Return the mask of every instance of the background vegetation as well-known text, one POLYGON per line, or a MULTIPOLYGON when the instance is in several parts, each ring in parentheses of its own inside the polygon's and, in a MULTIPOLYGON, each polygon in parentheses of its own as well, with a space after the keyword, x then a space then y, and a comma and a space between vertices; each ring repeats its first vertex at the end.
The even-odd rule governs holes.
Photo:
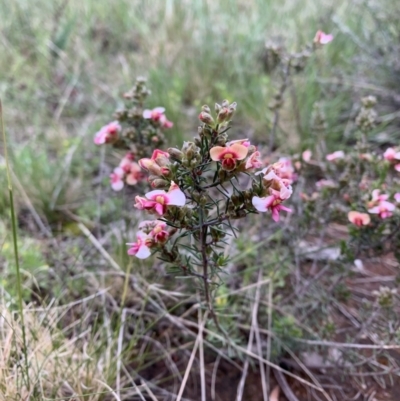
POLYGON ((335 250, 346 237, 346 222, 321 229, 328 221, 312 221, 301 215, 278 228, 266 215, 239 228, 243 234, 230 242, 225 252, 233 256, 216 301, 222 323, 232 338, 229 345, 206 318, 193 282, 171 276, 157 259, 144 263, 127 257, 126 246, 140 217, 132 208, 133 191, 115 195, 109 187, 108 176, 118 159, 93 144, 93 135, 122 103, 121 95, 132 86, 137 76, 145 76, 152 91, 149 107, 164 106, 175 127, 167 133, 171 147, 194 135, 200 105, 226 99, 239 102, 232 132, 237 138, 249 137, 267 151, 273 118, 269 105, 282 80, 267 48, 297 52, 311 42, 318 28, 334 34, 335 40, 312 57, 301 73, 292 76, 278 127, 275 154, 291 155, 316 146, 316 133, 312 117, 317 103, 321 104, 326 122, 324 138, 328 151, 354 147, 354 123, 363 94, 378 96, 379 125, 368 138, 377 149, 400 142, 400 5, 390 0, 370 1, 342 0, 331 2, 252 0, 78 1, 0 0, 1 25, 0 92, 11 163, 18 227, 18 242, 22 278, 28 364, 23 363, 21 321, 17 311, 18 287, 14 260, 5 159, 0 158, 0 244, 1 248, 0 395, 3 399, 144 400, 184 399, 199 400, 265 399, 283 377, 271 373, 284 369, 293 372, 285 381, 299 400, 338 399, 395 400, 400 391, 397 349, 382 350, 381 344, 392 345, 400 341, 396 308, 386 312, 378 308, 370 294, 381 285, 395 285, 399 264, 390 254, 370 255, 364 261, 364 272, 357 271, 348 261, 309 252, 321 248, 335 250))

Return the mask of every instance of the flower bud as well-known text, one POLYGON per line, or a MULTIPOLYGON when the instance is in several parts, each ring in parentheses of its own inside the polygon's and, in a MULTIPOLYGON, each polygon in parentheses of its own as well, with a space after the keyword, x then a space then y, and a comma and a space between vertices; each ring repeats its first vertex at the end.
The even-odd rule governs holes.
POLYGON ((215 123, 213 117, 208 113, 204 111, 202 111, 199 115, 199 119, 204 123, 208 125, 213 126, 215 123))
POLYGON ((229 106, 229 101, 225 99, 224 101, 223 99, 222 106, 224 108, 230 107, 229 106))
POLYGON ((218 113, 219 113, 220 109, 221 109, 221 105, 220 105, 217 103, 215 103, 215 112, 218 113))
POLYGON ((169 182, 168 181, 163 179, 157 178, 158 179, 154 179, 150 184, 152 188, 157 189, 162 189, 166 188, 169 184, 169 182))
POLYGON ((183 154, 179 149, 175 148, 168 148, 167 151, 174 159, 178 160, 182 160, 183 154))
POLYGON ((226 144, 228 137, 227 133, 223 133, 218 136, 216 140, 216 144, 220 146, 224 146, 226 144))
POLYGON ((210 114, 211 114, 211 111, 208 105, 203 105, 202 108, 202 112, 204 112, 210 114))
POLYGON ((229 118, 229 109, 226 107, 222 107, 218 114, 217 119, 217 123, 220 124, 228 120, 229 118))

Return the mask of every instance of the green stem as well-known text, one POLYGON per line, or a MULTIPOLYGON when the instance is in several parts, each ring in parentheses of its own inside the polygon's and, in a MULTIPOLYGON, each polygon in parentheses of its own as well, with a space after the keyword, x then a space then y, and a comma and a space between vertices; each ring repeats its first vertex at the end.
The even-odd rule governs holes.
POLYGON ((19 262, 19 258, 17 236, 17 228, 14 204, 14 200, 13 193, 8 154, 6 136, 4 126, 2 103, 0 99, 0 112, 1 128, 4 146, 4 155, 6 164, 7 178, 9 194, 11 214, 12 234, 16 269, 18 301, 18 307, 20 315, 22 329, 23 351, 25 363, 26 384, 29 391, 30 389, 29 368, 29 364, 27 350, 26 331, 25 329, 23 305, 22 284, 19 262))

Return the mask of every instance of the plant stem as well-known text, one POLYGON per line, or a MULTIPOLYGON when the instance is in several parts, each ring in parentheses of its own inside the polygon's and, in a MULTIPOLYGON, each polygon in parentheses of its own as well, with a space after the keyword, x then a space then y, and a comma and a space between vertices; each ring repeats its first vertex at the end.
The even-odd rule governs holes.
POLYGON ((283 80, 278 93, 276 97, 279 103, 275 106, 273 123, 270 135, 269 146, 269 153, 272 153, 275 142, 276 131, 279 123, 280 111, 282 105, 284 92, 286 91, 288 84, 288 80, 290 73, 290 68, 292 59, 289 57, 286 65, 283 72, 283 80))
MULTIPOLYGON (((30 389, 29 368, 29 364, 27 350, 26 333, 24 319, 23 306, 22 283, 20 271, 17 235, 17 228, 14 204, 14 201, 12 185, 9 160, 8 156, 6 136, 4 126, 2 103, 0 99, 0 118, 1 122, 0 124, 3 138, 4 148, 4 154, 6 165, 8 187, 9 193, 11 216, 12 232, 14 252, 16 269, 18 301, 18 307, 20 315, 22 330, 23 351, 25 363, 26 384, 29 391, 30 389)), ((24 373, 22 377, 25 377, 24 373)))
POLYGON ((226 340, 230 343, 229 336, 220 324, 213 308, 213 306, 208 279, 208 268, 207 243, 207 237, 208 227, 203 222, 204 213, 203 209, 200 209, 201 217, 201 233, 200 237, 201 245, 202 265, 203 269, 203 279, 205 295, 206 302, 208 309, 215 324, 217 328, 224 336, 226 340))

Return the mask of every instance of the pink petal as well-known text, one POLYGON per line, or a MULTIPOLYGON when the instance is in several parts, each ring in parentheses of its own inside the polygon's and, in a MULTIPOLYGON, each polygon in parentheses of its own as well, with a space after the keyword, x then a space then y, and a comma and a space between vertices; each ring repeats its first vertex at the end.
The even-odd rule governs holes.
POLYGON ((153 109, 153 112, 161 114, 165 112, 165 108, 163 107, 157 107, 153 109))
POLYGON ((279 205, 280 210, 285 211, 291 213, 292 213, 293 210, 292 209, 287 207, 283 205, 279 205))
POLYGON ((311 159, 312 155, 312 151, 308 149, 306 150, 302 153, 302 158, 305 162, 309 162, 311 159))
POLYGON ((394 167, 396 171, 400 172, 400 164, 396 164, 398 165, 394 165, 396 166, 394 167))
POLYGON ((278 222, 280 220, 279 209, 277 208, 273 208, 272 211, 272 219, 276 222, 278 222))
POLYGON ((396 206, 395 205, 391 203, 386 201, 382 201, 379 206, 384 207, 387 211, 391 211, 395 210, 396 206))
POLYGON ((186 202, 186 197, 184 193, 178 188, 176 189, 171 190, 173 191, 168 192, 167 196, 168 198, 167 199, 168 205, 180 206, 184 206, 186 202))
POLYGON ((396 193, 394 196, 394 198, 396 201, 396 202, 400 203, 400 193, 396 193))
POLYGON ((118 180, 120 181, 112 182, 111 186, 114 191, 118 191, 122 190, 124 186, 124 182, 122 180, 118 180))
POLYGON ((163 204, 159 203, 155 203, 155 204, 154 208, 159 215, 162 216, 164 213, 165 206, 163 204))
POLYGON ((137 180, 135 176, 131 174, 128 174, 126 177, 126 183, 129 185, 136 185, 138 181, 137 180))
POLYGON ((376 207, 374 207, 370 209, 368 209, 368 212, 372 214, 378 214, 380 213, 380 209, 377 205, 376 207))
POLYGON ((230 152, 231 149, 232 151, 235 155, 235 159, 239 160, 243 160, 247 155, 248 153, 248 149, 247 147, 240 144, 236 144, 236 143, 234 144, 228 148, 230 152))
POLYGON ((252 199, 252 203, 256 210, 260 212, 266 212, 275 198, 274 196, 270 196, 262 198, 255 196, 252 199))
POLYGON ((210 155, 211 159, 215 161, 219 161, 225 152, 226 148, 224 147, 218 146, 216 146, 210 149, 210 155))
POLYGON ((148 109, 147 109, 143 111, 143 118, 148 119, 150 119, 152 116, 152 111, 148 109))
POLYGON ((151 199, 149 200, 153 200, 158 196, 162 196, 164 197, 168 194, 163 190, 154 190, 145 194, 146 198, 151 199))
POLYGON ((151 252, 149 248, 144 244, 143 244, 139 247, 138 251, 135 256, 140 259, 144 259, 150 256, 151 254, 151 252))

